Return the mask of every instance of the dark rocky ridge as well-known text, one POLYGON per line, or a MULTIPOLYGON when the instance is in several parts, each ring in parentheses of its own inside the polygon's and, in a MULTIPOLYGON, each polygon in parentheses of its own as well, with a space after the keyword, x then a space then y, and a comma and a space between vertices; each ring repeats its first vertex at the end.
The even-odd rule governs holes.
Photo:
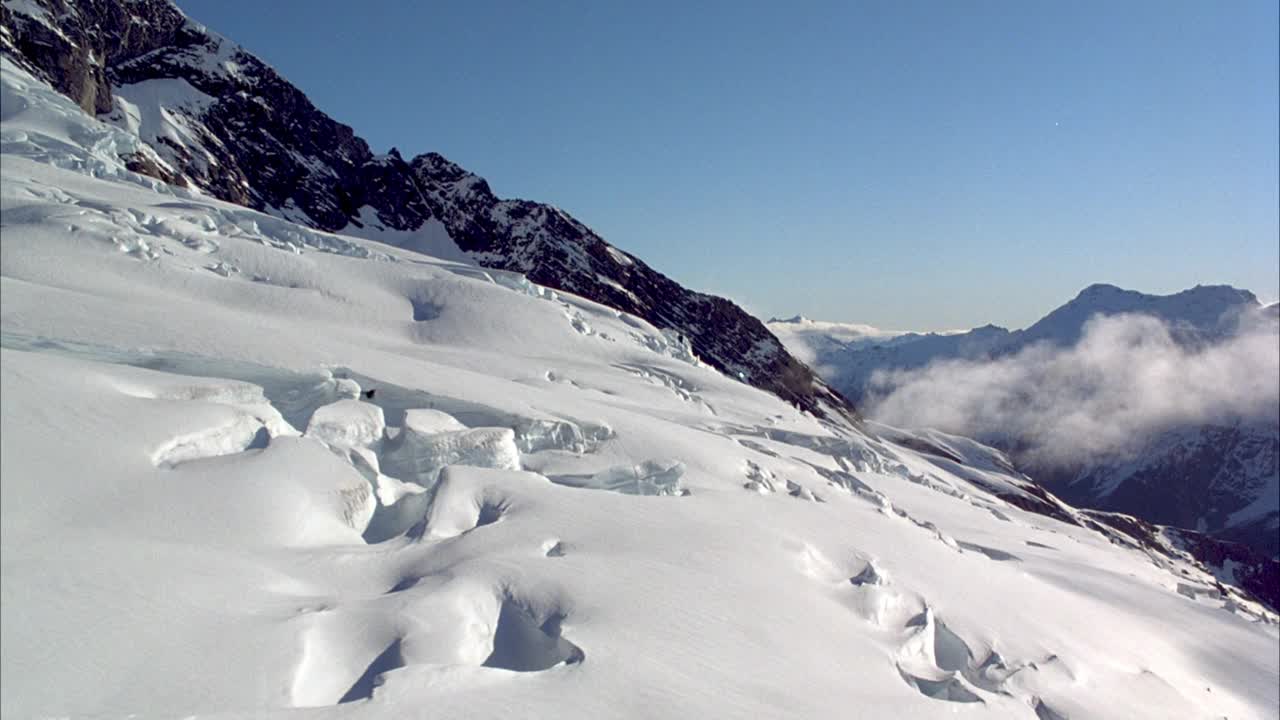
POLYGON ((1274 611, 1280 612, 1280 560, 1249 545, 1190 530, 1150 522, 1128 514, 1073 507, 1041 486, 1037 481, 1018 472, 1007 457, 997 450, 986 447, 987 457, 965 456, 927 438, 899 434, 890 437, 893 442, 913 447, 946 470, 949 461, 975 467, 989 464, 1008 474, 995 483, 978 475, 970 476, 969 481, 1015 507, 1097 532, 1113 544, 1145 553, 1155 564, 1179 569, 1191 582, 1210 582, 1223 597, 1228 599, 1235 595, 1261 603, 1274 611), (1205 574, 1199 577, 1186 573, 1188 565, 1205 574))
POLYGON ((708 364, 822 417, 858 422, 852 405, 788 353, 762 323, 727 299, 690 291, 640 261, 612 247, 589 228, 557 208, 540 203, 496 198, 485 181, 434 152, 406 161, 396 152, 376 156, 356 133, 314 107, 304 94, 264 63, 226 39, 187 19, 169 0, 30 0, 23 8, 41 7, 43 14, 0 4, 0 51, 105 121, 125 125, 129 120, 128 106, 120 101, 124 89, 157 80, 181 80, 201 102, 197 108, 159 99, 166 114, 182 125, 189 142, 177 142, 168 136, 145 137, 160 159, 127 158, 131 169, 177 184, 194 186, 216 197, 329 231, 363 226, 361 209, 372 208, 382 228, 414 231, 435 217, 463 251, 483 266, 521 272, 539 284, 574 293, 633 314, 687 337, 695 353, 708 364))
MULTIPOLYGON (((1219 579, 1242 590, 1274 611, 1280 611, 1280 560, 1265 555, 1246 544, 1226 541, 1197 532, 1180 528, 1157 525, 1130 515, 1092 510, 1079 511, 1084 526, 1100 531, 1115 543, 1135 542, 1145 551, 1172 558, 1181 557, 1190 558, 1219 579)), ((1219 585, 1219 590, 1226 596, 1227 590, 1219 585)))
POLYGON ((200 38, 191 30, 185 17, 164 0, 141 0, 127 5, 113 0, 42 0, 39 4, 45 11, 44 23, 0 4, 0 22, 8 31, 2 41, 4 50, 25 68, 49 82, 91 114, 111 111, 111 89, 106 70, 162 46, 184 47, 199 42, 200 38))
POLYGON ((1074 505, 1135 515, 1154 523, 1202 530, 1224 540, 1247 543, 1268 557, 1280 557, 1280 533, 1276 530, 1277 510, 1260 511, 1250 522, 1232 523, 1230 517, 1264 498, 1269 480, 1276 476, 1280 457, 1280 440, 1274 428, 1255 423, 1238 422, 1230 424, 1212 424, 1171 430, 1152 439, 1138 454, 1076 467, 1029 467, 1028 471, 1054 493, 1074 505))

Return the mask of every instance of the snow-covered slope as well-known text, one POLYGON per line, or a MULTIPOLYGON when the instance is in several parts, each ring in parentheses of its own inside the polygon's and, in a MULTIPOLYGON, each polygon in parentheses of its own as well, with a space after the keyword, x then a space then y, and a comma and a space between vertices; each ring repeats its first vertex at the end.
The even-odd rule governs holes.
POLYGON ((1175 550, 1148 547, 1065 506, 1014 472, 1000 453, 959 437, 826 422, 702 364, 684 341, 633 315, 532 283, 524 277, 315 230, 130 172, 117 151, 138 139, 81 113, 69 99, 4 60, 0 152, 0 508, 3 717, 757 717, 1274 718, 1280 677, 1276 617, 1175 550))
POLYGON ((789 354, 761 322, 727 299, 688 290, 605 240, 564 211, 547 204, 496 197, 484 179, 431 152, 406 161, 395 149, 376 155, 354 131, 323 113, 297 88, 246 49, 185 17, 170 0, 4 0, 0 5, 0 52, 89 111, 144 141, 119 157, 132 170, 321 230, 336 231, 523 274, 542 285, 572 292, 630 313, 687 338, 701 359, 726 373, 821 416, 857 422, 853 407, 789 354))

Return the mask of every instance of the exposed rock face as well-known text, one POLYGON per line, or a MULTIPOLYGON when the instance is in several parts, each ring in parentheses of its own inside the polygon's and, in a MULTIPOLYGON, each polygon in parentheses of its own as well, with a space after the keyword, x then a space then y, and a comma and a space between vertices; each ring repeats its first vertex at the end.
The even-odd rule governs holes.
POLYGON ((1129 515, 1094 511, 1084 511, 1080 514, 1085 526, 1101 531, 1115 542, 1133 541, 1149 552, 1172 559, 1192 559, 1220 583, 1235 586, 1273 610, 1280 610, 1280 560, 1265 555, 1248 545, 1223 540, 1190 530, 1153 524, 1129 515))
POLYGON ((129 158, 133 170, 320 229, 334 232, 375 222, 375 229, 411 231, 437 218, 464 252, 483 266, 522 272, 539 284, 572 292, 633 314, 686 336, 698 357, 719 370, 779 396, 819 416, 857 421, 853 406, 787 352, 762 323, 728 300, 687 290, 639 260, 615 248, 565 212, 546 204, 497 198, 483 179, 432 152, 406 161, 395 151, 378 156, 350 129, 316 109, 302 92, 246 50, 185 17, 169 0, 7 0, 0 8, 0 49, 13 60, 77 102, 83 109, 134 133, 154 149, 158 158, 129 158))
POLYGON ((1076 468, 1054 468, 1032 469, 1033 474, 1061 498, 1074 504, 1136 515, 1154 523, 1190 528, 1229 540, 1245 542, 1272 558, 1280 555, 1280 509, 1275 508, 1276 481, 1280 456, 1280 437, 1273 426, 1241 422, 1228 425, 1207 425, 1170 430, 1153 439, 1135 455, 1120 456, 1112 462, 1099 462, 1076 468))
MULTIPOLYGON (((954 472, 963 472, 970 483, 991 493, 1013 506, 1100 533, 1113 544, 1144 552, 1154 564, 1175 572, 1187 580, 1184 594, 1208 593, 1220 598, 1260 602, 1274 611, 1280 610, 1280 560, 1249 545, 1190 530, 1150 522, 1128 514, 1095 510, 1082 510, 1067 504, 1030 477, 1020 474, 1002 452, 969 440, 930 431, 915 435, 892 429, 886 429, 881 435, 897 444, 913 448, 935 463, 954 472), (963 467, 998 469, 1001 474, 996 476, 964 472, 963 467)), ((886 428, 870 423, 872 428, 886 428)))
POLYGON ((613 247, 586 226, 558 208, 524 200, 498 200, 484 180, 433 152, 413 159, 412 171, 433 214, 440 218, 459 247, 485 266, 521 272, 539 284, 560 288, 647 319, 659 327, 676 329, 687 337, 698 356, 724 372, 769 391, 807 410, 848 407, 844 399, 817 380, 810 370, 784 350, 779 341, 756 319, 726 299, 689 291, 629 254, 613 247))
POLYGON ((111 110, 111 89, 106 72, 108 68, 135 58, 162 46, 186 46, 199 41, 183 14, 165 0, 140 0, 130 3, 121 3, 114 0, 43 0, 11 10, 8 3, 0 7, 0 20, 7 32, 1 33, 0 46, 28 70, 68 96, 89 113, 103 113, 111 110))

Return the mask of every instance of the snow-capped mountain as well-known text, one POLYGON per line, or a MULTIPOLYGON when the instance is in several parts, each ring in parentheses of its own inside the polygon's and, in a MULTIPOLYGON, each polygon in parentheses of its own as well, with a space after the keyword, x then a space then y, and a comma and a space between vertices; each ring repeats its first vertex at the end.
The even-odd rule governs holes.
POLYGON ((545 286, 573 292, 643 318, 687 340, 698 357, 731 376, 771 392, 819 416, 857 420, 853 407, 789 354, 761 322, 726 299, 687 290, 633 256, 613 246, 563 211, 542 203, 497 198, 483 179, 432 152, 405 161, 395 149, 378 156, 352 130, 319 111, 298 89, 245 49, 185 17, 169 0, 120 1, 6 0, 0 7, 0 48, 20 66, 48 82, 88 111, 140 138, 146 145, 125 154, 129 169, 321 230, 345 232, 434 253, 457 251, 484 267, 516 271, 545 286))
MULTIPOLYGON (((1011 452, 1020 467, 1061 497, 1077 505, 1132 514, 1155 523, 1187 528, 1251 545, 1267 558, 1280 555, 1280 483, 1277 466, 1280 455, 1280 422, 1272 406, 1259 415, 1242 416, 1230 414, 1157 426, 1150 433, 1134 428, 1138 442, 1104 452, 1048 460, 1027 453, 1027 432, 1039 432, 1039 428, 999 426, 949 427, 950 431, 963 431, 1011 452)), ((770 327, 797 356, 814 365, 839 391, 859 402, 884 389, 873 384, 878 372, 919 370, 940 362, 968 361, 964 368, 980 372, 986 362, 1007 359, 1032 347, 1077 348, 1090 320, 1098 316, 1142 315, 1159 319, 1175 345, 1189 352, 1210 348, 1247 332, 1265 331, 1269 339, 1277 334, 1275 305, 1264 308, 1251 292, 1224 286, 1203 286, 1166 296, 1149 295, 1106 285, 1093 285, 1025 330, 1008 331, 994 325, 954 334, 878 334, 866 331, 853 338, 837 324, 795 320, 770 322, 770 327)), ((1080 373, 1098 371, 1081 365, 1080 373)), ((1267 347, 1280 353, 1273 340, 1267 347)))
POLYGON ((1087 321, 1098 315, 1142 314, 1163 320, 1180 344, 1200 344, 1222 339, 1236 332, 1243 315, 1260 311, 1262 307, 1256 296, 1249 291, 1226 286, 1199 286, 1173 294, 1161 296, 1123 289, 1107 284, 1094 284, 1081 291, 1076 297, 1024 330, 1011 333, 1011 342, 1006 351, 1046 340, 1060 346, 1074 345, 1081 338, 1087 321))
POLYGON ((1192 346, 1221 339, 1237 331, 1242 314, 1277 317, 1278 304, 1263 308, 1251 292, 1226 286, 1201 286, 1166 296, 1150 295, 1105 284, 1094 284, 1026 329, 1013 331, 991 324, 965 331, 920 333, 882 330, 867 325, 818 321, 798 316, 787 319, 772 318, 767 325, 799 359, 818 369, 821 375, 847 397, 858 403, 869 391, 876 371, 917 369, 939 360, 978 360, 1015 353, 1040 341, 1066 347, 1078 342, 1088 321, 1097 315, 1146 314, 1166 322, 1177 341, 1192 346))

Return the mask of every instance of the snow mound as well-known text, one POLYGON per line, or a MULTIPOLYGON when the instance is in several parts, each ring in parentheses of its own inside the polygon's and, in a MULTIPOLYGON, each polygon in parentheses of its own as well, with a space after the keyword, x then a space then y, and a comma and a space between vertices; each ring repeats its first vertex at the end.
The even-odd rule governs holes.
MULTIPOLYGON (((434 491, 425 521, 425 534, 432 538, 451 538, 480 527, 498 522, 507 512, 511 503, 511 493, 507 486, 487 481, 494 475, 467 469, 462 471, 447 469, 441 475, 434 491)), ((526 473, 520 480, 527 482, 530 478, 540 481, 541 477, 526 473)), ((507 476, 498 476, 507 481, 507 476)))
POLYGON ((452 416, 442 411, 431 409, 408 409, 405 415, 402 431, 412 433, 417 436, 424 436, 447 432, 465 431, 469 428, 452 416))
POLYGON ((585 652, 560 634, 565 615, 555 610, 539 612, 535 609, 527 608, 510 599, 505 599, 502 605, 493 639, 493 652, 484 662, 483 666, 521 672, 545 670, 562 664, 572 665, 585 661, 585 652))
POLYGON ((382 408, 374 404, 348 399, 344 399, 317 409, 311 418, 306 430, 306 436, 317 439, 329 445, 342 448, 369 448, 381 443, 386 427, 382 408))
POLYGON ((152 453, 152 462, 157 466, 170 467, 196 459, 228 455, 266 446, 269 436, 263 423, 247 413, 232 411, 226 422, 191 433, 181 434, 165 442, 152 453))

